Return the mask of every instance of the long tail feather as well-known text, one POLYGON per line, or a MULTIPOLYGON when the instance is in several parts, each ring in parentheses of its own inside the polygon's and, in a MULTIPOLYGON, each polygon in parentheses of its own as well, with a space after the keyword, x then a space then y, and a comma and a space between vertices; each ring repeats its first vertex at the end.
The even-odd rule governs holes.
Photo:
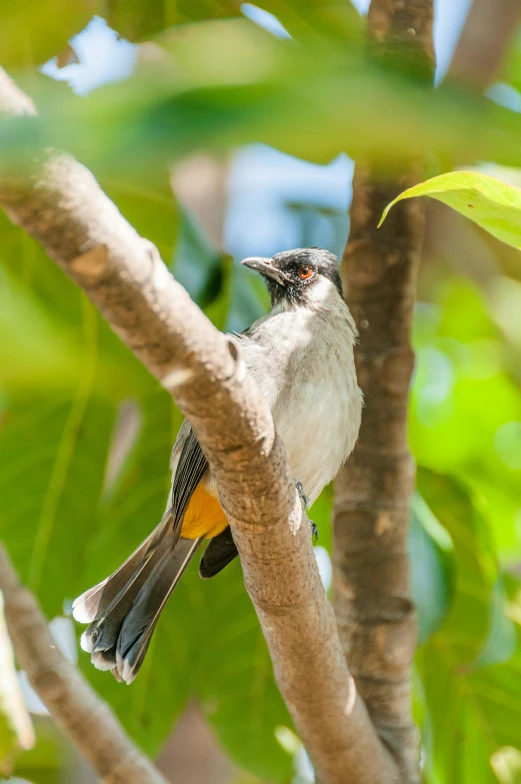
MULTIPOLYGON (((100 583, 85 592, 74 600, 72 607, 75 620, 81 623, 91 623, 99 619, 138 569, 153 553, 161 544, 165 545, 172 513, 169 509, 154 530, 132 554, 115 572, 100 583)), ((174 543, 170 543, 171 548, 174 543)))
POLYGON ((76 620, 90 624, 81 637, 81 647, 91 654, 91 662, 100 670, 111 670, 116 678, 131 683, 134 679, 143 661, 155 626, 163 608, 202 540, 175 539, 166 515, 154 531, 117 571, 104 581, 78 597, 73 604, 73 614, 76 620))
POLYGON ((123 680, 128 684, 132 682, 141 666, 150 643, 151 638, 161 612, 203 539, 190 540, 181 538, 173 553, 165 552, 156 568, 144 584, 123 623, 118 639, 116 657, 118 671, 123 680))

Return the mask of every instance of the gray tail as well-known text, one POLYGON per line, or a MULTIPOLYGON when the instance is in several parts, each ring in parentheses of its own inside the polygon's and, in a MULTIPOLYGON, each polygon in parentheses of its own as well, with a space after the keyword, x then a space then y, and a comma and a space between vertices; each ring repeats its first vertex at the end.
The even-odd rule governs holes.
POLYGON ((176 542, 171 532, 165 533, 169 521, 163 520, 151 535, 129 558, 122 566, 103 582, 87 591, 73 602, 73 616, 77 621, 90 624, 81 637, 81 648, 91 654, 91 660, 95 667, 102 670, 111 670, 116 679, 130 684, 135 678, 147 652, 154 629, 161 612, 203 539, 192 540, 181 538, 176 542))

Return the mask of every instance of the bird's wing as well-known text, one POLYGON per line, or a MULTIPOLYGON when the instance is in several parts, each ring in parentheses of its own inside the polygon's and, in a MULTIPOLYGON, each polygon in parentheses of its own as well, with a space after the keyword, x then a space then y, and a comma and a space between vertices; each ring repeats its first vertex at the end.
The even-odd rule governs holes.
POLYGON ((227 526, 221 533, 211 539, 201 559, 199 569, 199 573, 202 578, 207 579, 216 575, 238 555, 238 551, 233 539, 230 526, 227 526))
MULTIPOLYGON (((239 554, 233 539, 230 526, 227 526, 221 533, 211 539, 202 556, 199 569, 200 576, 206 579, 215 576, 231 562, 239 554)), ((248 369, 257 380, 261 380, 266 374, 264 366, 266 362, 266 355, 260 346, 256 343, 252 334, 252 327, 239 334, 235 333, 235 337, 240 340, 240 351, 248 369)))
MULTIPOLYGON (((174 541, 178 541, 183 518, 193 492, 208 469, 208 464, 203 454, 200 446, 189 423, 185 420, 180 430, 172 452, 171 465, 173 472, 173 479, 170 500, 170 524, 174 533, 174 541)), ((202 577, 210 577, 215 575, 237 556, 238 552, 232 538, 230 527, 228 525, 222 533, 210 540, 201 560, 200 573, 202 577)))
MULTIPOLYGON (((184 420, 173 448, 170 462, 173 474, 169 513, 175 542, 180 534, 183 517, 189 504, 191 497, 197 486, 210 467, 188 421, 184 420)), ((212 539, 203 556, 200 573, 206 577, 214 576, 238 554, 228 526, 220 535, 212 539)), ((250 336, 250 329, 238 336, 241 340, 241 352, 248 368, 255 376, 259 375, 258 366, 263 363, 264 357, 258 356, 260 348, 250 336)))
POLYGON ((208 463, 189 423, 185 420, 179 432, 172 451, 171 466, 173 473, 170 500, 170 508, 174 533, 180 532, 183 516, 189 504, 191 497, 197 486, 208 469, 208 463))

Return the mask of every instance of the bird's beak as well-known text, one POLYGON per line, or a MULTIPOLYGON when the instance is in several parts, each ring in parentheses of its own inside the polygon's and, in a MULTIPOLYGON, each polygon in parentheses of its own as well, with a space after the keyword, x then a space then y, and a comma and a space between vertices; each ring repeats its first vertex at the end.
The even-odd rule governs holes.
POLYGON ((241 264, 253 270, 258 272, 264 276, 272 278, 280 284, 285 284, 285 278, 282 272, 272 264, 272 259, 263 257, 249 257, 242 260, 241 264))

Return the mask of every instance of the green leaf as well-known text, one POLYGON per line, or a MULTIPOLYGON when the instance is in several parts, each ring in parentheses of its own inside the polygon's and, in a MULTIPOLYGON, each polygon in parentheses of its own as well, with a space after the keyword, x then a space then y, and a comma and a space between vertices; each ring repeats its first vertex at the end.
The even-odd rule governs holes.
POLYGON ((0 515, 0 537, 4 540, 23 579, 35 592, 50 618, 61 612, 65 597, 75 597, 85 557, 84 543, 96 526, 98 505, 102 487, 110 433, 114 415, 113 405, 94 395, 97 359, 97 319, 89 305, 84 312, 83 368, 77 373, 74 397, 62 394, 48 399, 32 391, 15 398, 9 396, 0 433, 0 484, 2 500, 0 515))
MULTIPOLYGON (((69 150, 97 172, 133 171, 136 178, 146 177, 149 170, 165 159, 181 158, 197 149, 221 152, 245 143, 264 142, 296 156, 323 163, 342 152, 393 164, 411 156, 440 153, 464 160, 483 158, 512 163, 520 162, 518 137, 521 119, 513 113, 445 86, 434 92, 414 78, 410 80, 369 62, 358 46, 345 46, 333 36, 306 39, 306 45, 297 45, 294 40, 280 40, 245 19, 228 19, 184 25, 162 42, 164 51, 142 63, 130 80, 114 85, 106 85, 80 101, 64 96, 50 96, 42 83, 36 87, 35 100, 47 109, 38 122, 38 142, 69 150)), ((0 127, 0 148, 9 162, 17 152, 26 158, 29 141, 19 123, 4 122, 0 127)))
POLYGON ((263 780, 274 782, 288 782, 291 776, 292 758, 277 740, 276 733, 280 727, 293 727, 291 720, 274 681, 271 662, 258 620, 244 586, 240 564, 237 560, 209 583, 205 583, 204 605, 201 609, 201 638, 197 681, 195 687, 205 715, 223 746, 235 762, 263 780))
POLYGON ((431 534, 425 519, 429 512, 421 498, 415 497, 408 540, 411 575, 411 590, 418 614, 418 642, 421 646, 439 629, 448 611, 452 593, 452 571, 449 556, 431 534))
POLYGON ((17 757, 13 773, 18 778, 33 784, 55 784, 59 781, 75 781, 78 774, 78 759, 62 733, 48 716, 34 715, 33 720, 34 727, 36 734, 36 743, 32 749, 21 752, 17 757))
MULTIPOLYGON (((422 729, 426 777, 428 782, 492 784, 495 780, 489 758, 502 746, 518 744, 517 726, 521 720, 521 700, 512 698, 520 689, 520 653, 519 635, 511 619, 510 601, 495 556, 489 523, 464 485, 452 478, 419 469, 418 486, 424 499, 450 537, 451 548, 443 547, 451 561, 452 585, 450 604, 442 624, 416 655, 416 668, 421 679, 422 729)), ((517 589, 509 588, 509 594, 517 595, 517 589)))
POLYGON ((0 382, 11 395, 23 398, 32 395, 34 389, 63 399, 75 394, 79 380, 85 373, 85 332, 87 319, 91 325, 89 329, 96 334, 96 371, 92 379, 92 391, 117 401, 125 394, 137 393, 148 380, 149 374, 115 334, 82 292, 72 282, 47 256, 41 247, 19 228, 11 224, 4 216, 0 216, 1 255, 0 264, 0 382))
POLYGON ((4 67, 41 65, 53 56, 57 55, 66 48, 68 40, 83 29, 96 11, 98 6, 97 0, 70 0, 65 4, 59 0, 24 0, 23 3, 3 4, 2 9, 2 22, 0 26, 0 48, 2 52, 2 63, 4 67))
POLYGON ((132 41, 141 41, 159 33, 172 26, 192 21, 200 21, 208 19, 240 15, 240 3, 235 0, 112 0, 107 9, 107 21, 109 25, 124 37, 132 41))
POLYGON ((192 298, 196 300, 203 307, 210 305, 221 292, 224 274, 223 263, 226 257, 213 243, 199 224, 196 218, 184 207, 180 206, 180 219, 179 228, 172 265, 174 274, 179 283, 185 287, 192 298))
POLYGON ((116 204, 124 216, 140 235, 151 241, 158 249, 161 256, 166 263, 171 258, 179 227, 179 211, 167 177, 167 173, 162 166, 149 183, 140 183, 133 181, 130 177, 125 178, 101 180, 101 185, 108 195, 116 204))
MULTIPOLYGON (((237 0, 122 0, 113 0, 108 9, 108 23, 122 35, 132 41, 141 40, 164 31, 171 27, 189 22, 197 22, 241 16, 241 2, 237 0)), ((359 15, 351 4, 334 0, 309 0, 305 3, 301 0, 261 0, 254 5, 269 12, 286 25, 290 33, 298 38, 315 37, 319 34, 339 38, 343 41, 350 40, 355 36, 361 37, 362 23, 359 15)))
POLYGON ((492 176, 473 172, 458 171, 440 175, 410 188, 405 191, 386 207, 379 224, 380 227, 391 208, 401 200, 422 196, 429 196, 446 204, 470 219, 495 237, 517 249, 521 249, 521 190, 492 176))
MULTIPOLYGON (((452 600, 443 625, 438 633, 450 647, 452 660, 459 666, 470 666, 476 663, 486 646, 494 629, 494 613, 505 611, 505 596, 498 581, 499 569, 495 556, 491 531, 487 520, 464 485, 451 477, 419 469, 417 484, 423 498, 438 520, 450 536, 453 548, 452 566, 454 578, 452 600), (497 601, 501 609, 495 607, 497 601)), ((494 633, 496 662, 512 654, 512 636, 505 633, 500 638, 494 633)))
POLYGON ((494 586, 492 600, 492 609, 490 620, 489 637, 483 649, 474 664, 479 667, 509 661, 514 654, 516 647, 516 635, 514 625, 506 612, 506 594, 502 575, 500 575, 494 586))

